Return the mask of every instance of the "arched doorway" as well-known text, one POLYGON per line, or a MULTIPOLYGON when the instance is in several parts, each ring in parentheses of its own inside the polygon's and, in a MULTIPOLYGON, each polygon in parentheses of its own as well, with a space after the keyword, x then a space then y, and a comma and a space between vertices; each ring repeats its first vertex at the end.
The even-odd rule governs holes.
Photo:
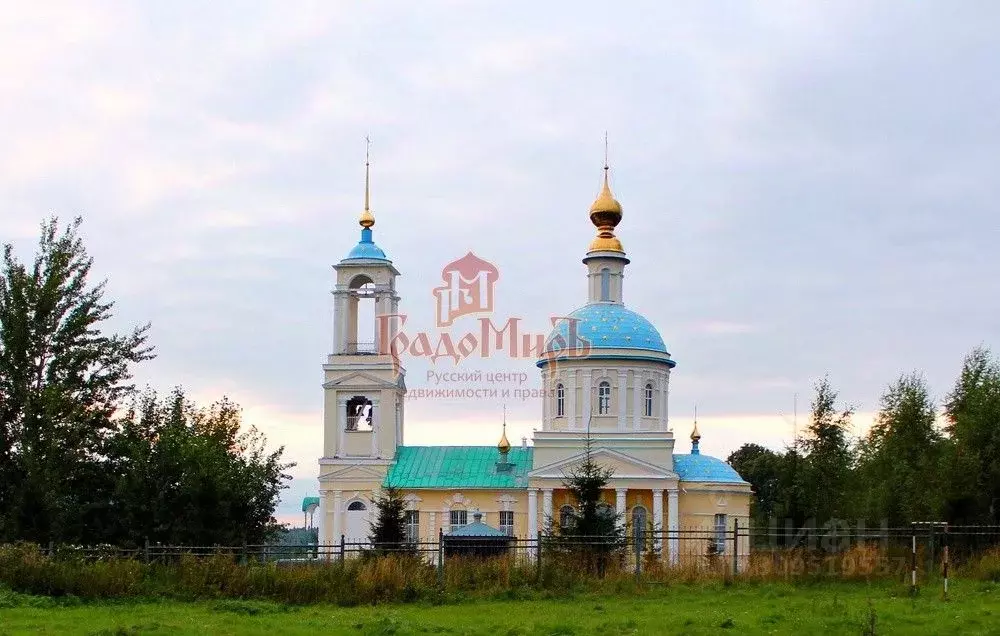
POLYGON ((345 535, 346 542, 367 542, 370 534, 370 522, 368 508, 365 502, 359 500, 355 500, 348 504, 346 512, 345 535))

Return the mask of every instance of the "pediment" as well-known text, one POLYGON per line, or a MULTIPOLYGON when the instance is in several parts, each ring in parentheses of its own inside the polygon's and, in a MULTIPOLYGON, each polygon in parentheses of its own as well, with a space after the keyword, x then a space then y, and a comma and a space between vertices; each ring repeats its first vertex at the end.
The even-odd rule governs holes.
POLYGON ((358 371, 354 372, 350 372, 342 377, 328 381, 323 384, 323 389, 340 388, 357 388, 361 389, 374 387, 381 388, 398 389, 400 385, 396 382, 383 379, 365 372, 358 371))
MULTIPOLYGON (((674 472, 667 469, 609 448, 598 448, 591 451, 591 457, 594 462, 605 468, 611 468, 614 478, 639 478, 678 479, 678 475, 674 472)), ((539 478, 563 478, 584 461, 585 451, 574 455, 534 469, 528 473, 528 477, 539 478)))
POLYGON ((367 480, 382 480, 386 473, 385 465, 376 465, 354 464, 352 465, 345 465, 323 474, 322 479, 356 480, 358 481, 367 480))

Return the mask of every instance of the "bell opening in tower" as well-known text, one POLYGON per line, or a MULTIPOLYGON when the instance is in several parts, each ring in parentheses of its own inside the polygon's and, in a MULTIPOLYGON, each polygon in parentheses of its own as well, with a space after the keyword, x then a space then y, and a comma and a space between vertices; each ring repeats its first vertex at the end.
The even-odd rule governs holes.
POLYGON ((374 415, 373 406, 371 400, 364 396, 354 396, 346 402, 346 431, 368 431, 372 430, 372 419, 374 415))
POLYGON ((376 284, 367 276, 359 275, 351 283, 351 308, 349 339, 347 345, 347 353, 357 355, 374 355, 378 353, 378 346, 376 340, 376 284))

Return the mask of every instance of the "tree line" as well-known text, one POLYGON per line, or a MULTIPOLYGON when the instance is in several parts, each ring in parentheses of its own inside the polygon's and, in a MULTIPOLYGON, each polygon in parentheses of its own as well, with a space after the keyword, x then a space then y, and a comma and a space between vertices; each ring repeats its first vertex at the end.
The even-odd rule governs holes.
POLYGON ((747 443, 730 455, 727 461, 751 484, 756 495, 751 508, 752 522, 759 527, 790 523, 796 527, 817 527, 839 520, 901 527, 916 521, 946 521, 953 524, 1000 525, 1000 363, 986 347, 977 347, 966 356, 958 379, 938 410, 923 375, 916 373, 902 375, 883 393, 874 423, 868 433, 854 440, 849 433, 853 408, 836 405, 838 395, 827 378, 816 384, 809 422, 802 436, 780 452, 747 443))
POLYGON ((4 244, 0 274, 0 542, 22 540, 45 543, 141 545, 146 541, 188 545, 260 543, 272 537, 278 526, 273 513, 288 478, 281 448, 270 452, 261 433, 242 424, 239 406, 224 397, 208 407, 197 406, 178 388, 162 397, 150 388, 139 392, 131 380, 137 366, 154 358, 147 323, 123 333, 108 333, 115 303, 106 299, 106 282, 90 282, 92 262, 79 235, 81 218, 62 228, 55 217, 42 224, 37 251, 30 265, 18 259, 11 244, 4 244))

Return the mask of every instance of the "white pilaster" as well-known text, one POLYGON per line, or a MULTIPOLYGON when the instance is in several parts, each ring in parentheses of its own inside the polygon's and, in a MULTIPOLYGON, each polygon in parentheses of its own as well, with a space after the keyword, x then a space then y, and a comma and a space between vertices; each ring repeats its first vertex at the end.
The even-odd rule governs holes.
POLYGON ((618 372, 618 405, 619 409, 618 418, 618 431, 626 431, 627 399, 627 370, 621 368, 618 372))
POLYGON ((671 564, 675 565, 679 563, 679 520, 678 497, 678 491, 676 487, 668 489, 668 533, 670 561, 671 564))
POLYGON ((379 399, 373 397, 371 407, 371 457, 380 457, 378 436, 380 429, 380 414, 379 399))
POLYGON ((577 374, 575 370, 570 370, 566 375, 566 413, 568 429, 572 430, 577 428, 577 411, 576 400, 577 382, 576 378, 577 374))
MULTIPOLYGON (((318 533, 318 542, 319 546, 330 545, 330 527, 327 513, 328 509, 327 502, 328 491, 319 490, 319 513, 320 515, 318 533)), ((319 551, 320 555, 326 554, 326 550, 320 547, 319 551)))
POLYGON ((627 520, 625 515, 626 509, 626 502, 627 488, 615 488, 616 497, 615 501, 616 509, 616 514, 619 518, 619 524, 626 524, 627 520))
POLYGON ((663 406, 664 413, 663 417, 664 423, 663 430, 670 430, 669 419, 669 390, 670 370, 668 369, 665 374, 664 381, 665 389, 664 408, 663 406))
POLYGON ((335 457, 346 457, 345 442, 345 434, 347 423, 347 417, 346 406, 347 400, 340 397, 337 401, 338 412, 336 418, 338 429, 337 437, 338 441, 335 457))
POLYGON ((663 489, 652 489, 653 503, 653 522, 656 534, 654 534, 654 550, 658 552, 661 548, 661 544, 659 532, 663 530, 663 489))
POLYGON ((585 430, 590 422, 593 397, 593 392, 591 372, 584 370, 581 374, 582 378, 581 385, 581 398, 583 401, 582 415, 580 428, 585 430))
POLYGON ((429 536, 427 540, 437 542, 439 533, 438 530, 438 526, 436 516, 436 511, 431 510, 428 515, 429 519, 429 536))
POLYGON ((342 524, 342 491, 338 490, 333 491, 333 501, 331 513, 332 517, 332 533, 331 542, 339 544, 341 535, 344 532, 342 524))
POLYGON ((543 490, 543 524, 547 532, 550 531, 552 526, 552 501, 553 489, 547 488, 543 490))
POLYGON ((633 407, 632 430, 636 431, 640 430, 641 417, 644 415, 645 383, 643 375, 637 369, 633 373, 633 407))
POLYGON ((658 379, 660 403, 659 426, 659 430, 663 431, 667 430, 667 421, 668 377, 667 373, 661 373, 658 379))
MULTIPOLYGON (((537 489, 533 488, 528 488, 528 523, 527 538, 529 541, 537 539, 538 528, 537 513, 537 489)), ((537 552, 536 546, 529 544, 529 556, 534 557, 537 552)))

